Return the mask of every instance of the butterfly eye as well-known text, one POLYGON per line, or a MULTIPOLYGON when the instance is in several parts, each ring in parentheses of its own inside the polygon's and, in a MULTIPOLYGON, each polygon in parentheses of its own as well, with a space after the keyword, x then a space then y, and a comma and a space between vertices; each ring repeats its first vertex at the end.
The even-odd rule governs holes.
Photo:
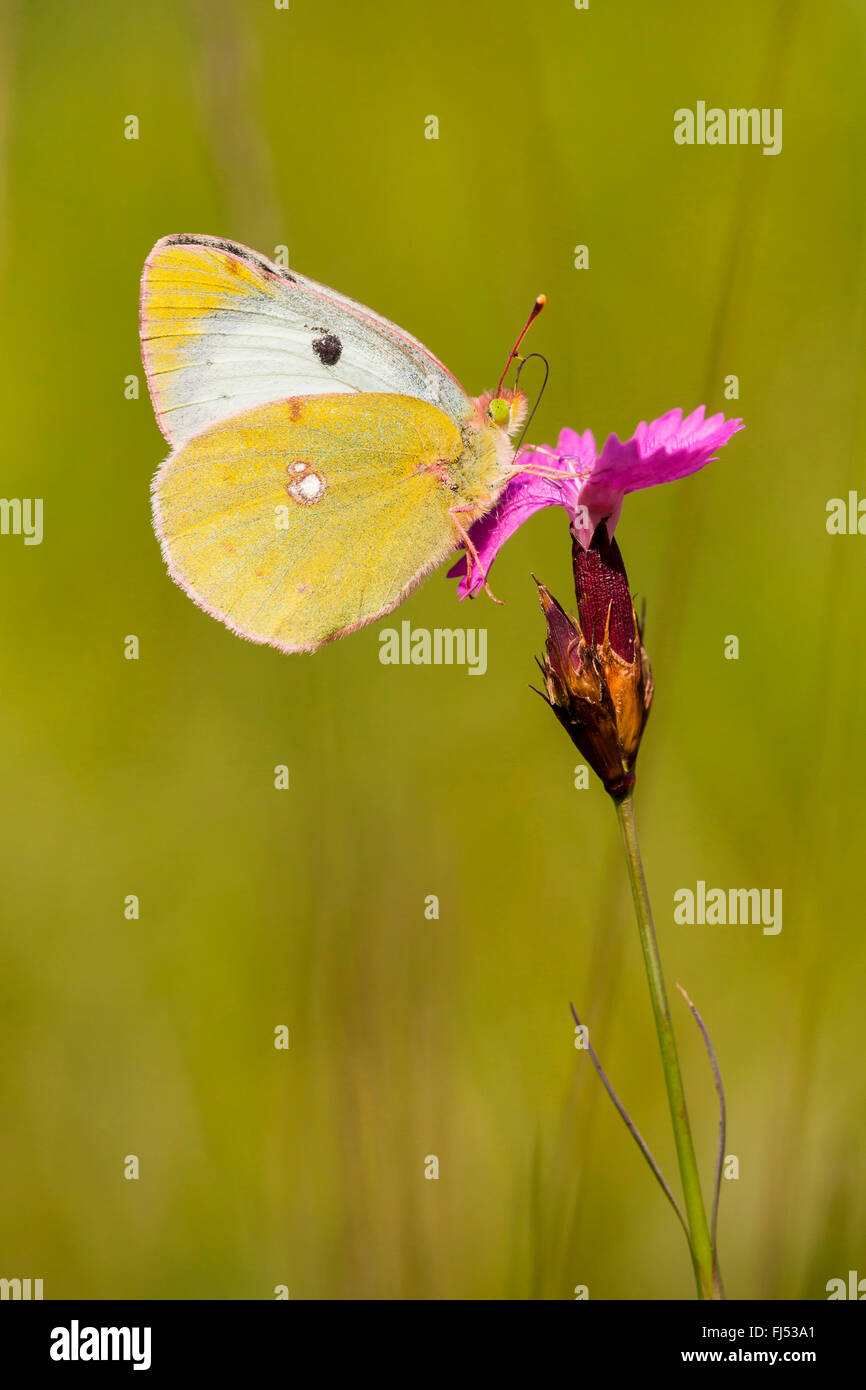
POLYGON ((508 401, 501 398, 495 398, 490 401, 488 408, 488 416, 493 423, 501 427, 505 427, 510 423, 511 417, 511 407, 508 401))

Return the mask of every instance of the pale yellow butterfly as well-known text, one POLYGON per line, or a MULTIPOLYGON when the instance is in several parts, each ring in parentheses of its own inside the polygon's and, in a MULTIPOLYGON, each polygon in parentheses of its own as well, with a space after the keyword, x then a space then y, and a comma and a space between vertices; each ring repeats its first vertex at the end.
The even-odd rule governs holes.
MULTIPOLYGON (((392 611, 431 570, 468 539, 468 527, 492 508, 515 468, 512 436, 525 419, 526 399, 520 391, 501 388, 473 399, 422 343, 371 310, 238 244, 206 236, 181 235, 162 238, 147 258, 141 285, 140 330, 144 364, 157 420, 173 451, 153 480, 153 520, 170 574, 201 607, 245 638, 290 652, 311 651, 392 611)), ((539 296, 526 327, 544 304, 539 296)))

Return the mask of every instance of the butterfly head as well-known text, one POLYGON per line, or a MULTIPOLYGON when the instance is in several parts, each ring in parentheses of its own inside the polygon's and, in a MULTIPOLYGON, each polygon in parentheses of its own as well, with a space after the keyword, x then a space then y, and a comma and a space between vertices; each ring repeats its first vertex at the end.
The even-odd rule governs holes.
POLYGON ((476 403, 480 420, 483 424, 496 426, 510 437, 519 430, 526 418, 528 409, 528 399, 522 391, 514 389, 500 387, 496 392, 488 392, 477 398, 476 403))

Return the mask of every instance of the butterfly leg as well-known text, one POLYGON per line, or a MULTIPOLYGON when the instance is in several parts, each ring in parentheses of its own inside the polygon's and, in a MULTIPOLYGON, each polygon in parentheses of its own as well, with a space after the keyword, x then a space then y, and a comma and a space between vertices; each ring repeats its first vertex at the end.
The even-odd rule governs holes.
POLYGON ((571 480, 583 481, 589 476, 588 470, 578 471, 565 471, 561 469, 547 468, 535 466, 522 466, 516 463, 508 474, 509 479, 522 475, 549 478, 556 481, 571 480))
MULTIPOLYGON (((553 461, 549 467, 533 464, 525 465, 521 463, 521 454, 517 453, 509 477, 524 475, 549 478, 558 481, 569 479, 584 480, 591 470, 584 466, 573 470, 568 470, 555 466, 553 461)), ((544 455, 561 464, 573 458, 577 463, 577 456, 568 455, 544 445, 526 447, 526 454, 544 455)))
MULTIPOLYGON (((563 457, 560 451, 552 449, 551 446, 543 445, 527 445, 521 446, 526 453, 541 453, 553 458, 563 457)), ((521 456, 518 452, 517 459, 521 456)))
MULTIPOLYGON (((475 509, 464 504, 458 504, 449 509, 449 515, 455 528, 468 555, 479 570, 483 573, 483 568, 477 550, 466 529, 458 518, 458 513, 465 513, 475 509)), ((502 605, 502 601, 497 599, 490 588, 485 576, 483 583, 484 590, 492 601, 497 604, 502 605)))

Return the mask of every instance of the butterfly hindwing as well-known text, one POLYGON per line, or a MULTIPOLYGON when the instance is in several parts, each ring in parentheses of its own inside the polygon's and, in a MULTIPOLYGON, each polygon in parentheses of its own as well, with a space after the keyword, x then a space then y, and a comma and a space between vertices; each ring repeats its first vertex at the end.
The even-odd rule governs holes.
POLYGON ((254 406, 292 396, 362 392, 393 392, 427 401, 452 418, 461 418, 469 404, 465 393, 447 369, 413 337, 370 310, 235 243, 201 236, 174 236, 159 241, 147 259, 142 279, 140 315, 142 350, 151 396, 160 426, 168 441, 177 447, 214 424, 254 406))
POLYGON ((336 393, 294 398, 254 407, 195 436, 172 454, 154 480, 154 519, 171 575, 201 606, 244 637, 289 651, 311 650, 392 610, 420 579, 455 548, 455 532, 449 511, 457 499, 442 479, 441 466, 458 459, 464 447, 459 430, 437 407, 412 397, 378 393, 336 393))

